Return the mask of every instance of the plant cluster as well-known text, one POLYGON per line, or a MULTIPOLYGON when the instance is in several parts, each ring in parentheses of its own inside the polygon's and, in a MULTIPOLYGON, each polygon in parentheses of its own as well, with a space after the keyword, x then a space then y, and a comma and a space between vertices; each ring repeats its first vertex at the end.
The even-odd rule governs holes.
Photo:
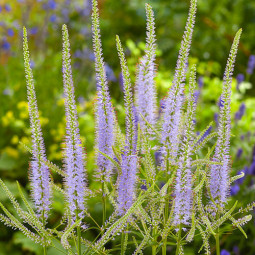
POLYGON ((19 183, 17 183, 26 210, 19 204, 4 182, 0 179, 0 184, 14 206, 17 216, 13 214, 1 203, 0 219, 5 225, 18 229, 35 242, 41 244, 45 255, 50 246, 65 254, 141 254, 145 252, 155 255, 161 252, 165 255, 169 251, 175 250, 175 254, 185 254, 185 248, 197 235, 202 238, 200 251, 204 250, 205 254, 211 254, 211 248, 215 246, 216 254, 220 255, 220 236, 237 228, 247 237, 242 227, 253 218, 249 213, 255 205, 252 203, 235 211, 238 201, 231 205, 229 197, 231 183, 245 177, 243 172, 233 177, 230 176, 231 166, 230 148, 231 128, 231 114, 230 110, 232 75, 241 33, 241 28, 236 34, 232 44, 223 79, 223 86, 219 104, 218 128, 215 132, 209 133, 210 123, 198 136, 195 131, 197 101, 196 86, 196 65, 189 66, 189 55, 197 5, 197 0, 192 0, 171 87, 159 110, 157 106, 157 98, 155 86, 156 68, 156 41, 153 9, 146 3, 147 28, 145 52, 137 67, 136 85, 132 86, 129 70, 120 38, 116 35, 116 45, 122 71, 125 111, 125 130, 121 130, 111 101, 101 43, 97 0, 92 0, 92 26, 97 86, 97 99, 95 105, 96 139, 95 143, 96 163, 94 178, 101 184, 99 189, 92 189, 88 182, 86 167, 86 154, 81 140, 72 74, 69 37, 66 24, 62 26, 63 45, 62 66, 64 89, 66 126, 63 150, 64 165, 63 169, 55 165, 47 159, 37 104, 34 82, 29 53, 26 27, 23 31, 23 45, 30 123, 32 134, 32 148, 24 146, 32 155, 29 172, 33 205, 27 200, 19 183), (49 227, 49 216, 56 192, 64 197, 65 214, 56 227, 49 227), (102 221, 97 222, 89 212, 89 200, 94 197, 102 200, 102 221), (59 185, 55 183, 50 170, 55 172, 63 178, 63 183, 59 185), (107 246, 120 234, 122 240, 113 248, 107 246), (96 229, 99 235, 94 238, 87 235, 91 229, 96 229), (107 216, 107 208, 112 207, 112 214, 107 216), (207 151, 202 158, 200 151, 207 151), (213 145, 206 147, 210 140, 213 145))

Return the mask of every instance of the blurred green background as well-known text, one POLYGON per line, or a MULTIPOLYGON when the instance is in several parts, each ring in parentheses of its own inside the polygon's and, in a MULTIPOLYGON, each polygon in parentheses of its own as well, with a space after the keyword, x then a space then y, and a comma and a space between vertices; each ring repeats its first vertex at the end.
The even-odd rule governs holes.
MULTIPOLYGON (((87 151, 88 169, 90 186, 93 187, 94 153, 94 104, 96 87, 92 47, 90 14, 91 6, 90 0, 10 0, 0 0, 0 169, 0 176, 17 197, 18 193, 15 181, 19 180, 29 195, 29 155, 18 142, 31 145, 22 50, 22 27, 26 26, 28 30, 31 55, 31 65, 33 69, 39 110, 48 159, 62 167, 62 155, 61 151, 65 130, 61 65, 61 27, 64 23, 68 25, 71 43, 73 73, 82 139, 87 151)), ((198 79, 198 102, 197 133, 213 121, 212 130, 217 128, 218 103, 222 85, 222 78, 232 40, 236 31, 242 26, 243 32, 234 74, 232 104, 232 125, 233 129, 232 148, 233 175, 244 169, 247 176, 232 186, 230 199, 239 199, 239 207, 255 200, 255 153, 254 149, 255 139, 255 76, 253 72, 255 63, 255 2, 244 0, 198 0, 198 9, 189 64, 197 63, 198 79)), ((164 98, 170 86, 189 7, 189 0, 99 0, 103 49, 111 95, 120 124, 124 124, 123 94, 121 84, 120 68, 115 45, 115 34, 119 35, 124 44, 129 66, 134 82, 137 62, 144 52, 145 42, 145 2, 150 3, 155 11, 157 42, 157 63, 158 69, 156 83, 159 99, 164 98)), ((0 224, 0 255, 11 254, 41 254, 41 249, 22 235, 0 224)), ((249 237, 247 241, 237 230, 232 237, 224 236, 221 245, 232 254, 255 254, 255 228, 253 219, 245 228, 249 237)), ((64 210, 61 198, 57 198, 53 206, 53 211, 49 224, 54 225, 60 218, 64 210)), ((91 213, 100 220, 101 206, 91 206, 91 213)), ((0 200, 13 212, 7 198, 1 191, 0 200)), ((196 254, 197 250, 191 247, 187 247, 187 254, 196 254)), ((56 182, 61 182, 60 178, 56 176, 56 182)), ((57 254, 54 250, 48 254, 57 254)))

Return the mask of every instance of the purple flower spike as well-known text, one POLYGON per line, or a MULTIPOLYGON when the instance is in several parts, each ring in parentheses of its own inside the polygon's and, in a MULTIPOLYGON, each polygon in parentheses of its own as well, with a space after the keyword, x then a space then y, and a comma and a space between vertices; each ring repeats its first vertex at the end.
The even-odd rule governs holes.
POLYGON ((162 138, 162 152, 166 160, 173 161, 176 157, 178 152, 179 142, 179 128, 181 119, 183 102, 184 82, 186 77, 188 57, 190 48, 193 30, 195 20, 195 16, 197 4, 196 0, 191 1, 191 5, 188 19, 186 24, 185 31, 181 45, 178 58, 173 81, 167 98, 165 101, 165 107, 163 113, 162 138))
POLYGON ((103 181, 109 181, 111 176, 113 166, 111 161, 101 154, 100 152, 107 154, 108 156, 113 157, 113 151, 112 147, 114 143, 114 131, 113 133, 114 125, 113 110, 110 102, 109 97, 104 98, 101 89, 98 93, 97 108, 97 122, 96 129, 97 147, 99 151, 97 154, 97 164, 99 172, 98 173, 98 178, 103 181))
MULTIPOLYGON (((101 181, 109 181, 112 171, 113 166, 111 161, 104 156, 99 152, 102 152, 112 158, 113 158, 113 149, 112 149, 114 142, 114 114, 112 106, 110 99, 109 90, 107 80, 107 69, 109 74, 109 70, 112 71, 108 65, 105 65, 103 57, 101 40, 100 36, 99 17, 97 5, 97 1, 93 1, 92 21, 93 43, 94 52, 95 58, 95 62, 96 76, 98 96, 97 104, 96 123, 96 140, 98 151, 97 156, 98 176, 101 181)), ((112 72, 112 79, 114 74, 112 72)))
POLYGON ((128 154, 127 150, 122 156, 121 169, 121 173, 119 177, 118 178, 118 211, 120 215, 124 215, 127 211, 132 205, 135 194, 136 173, 137 163, 137 156, 135 155, 128 155, 128 154))
POLYGON ((47 161, 44 144, 39 117, 38 111, 32 71, 30 64, 29 52, 27 38, 27 32, 25 27, 23 31, 24 41, 23 45, 24 53, 24 57, 26 77, 29 108, 30 124, 32 131, 33 154, 31 163, 30 168, 31 168, 30 179, 31 179, 32 195, 39 218, 41 216, 44 223, 47 218, 51 203, 50 198, 51 198, 51 194, 50 175, 49 170, 45 163, 47 161))
POLYGON ((72 79, 72 75, 70 55, 70 46, 68 32, 66 25, 63 25, 62 29, 63 31, 63 72, 64 90, 65 100, 66 122, 66 138, 65 136, 66 147, 64 151, 65 155, 64 161, 65 165, 66 174, 65 183, 67 196, 67 200, 72 218, 73 223, 84 216, 85 202, 86 183, 85 168, 85 157, 82 146, 80 137, 78 124, 77 117, 77 112, 75 103, 74 92, 74 88, 72 79))
POLYGON ((223 81, 223 91, 221 97, 222 107, 220 107, 219 125, 218 132, 218 138, 213 159, 213 161, 221 163, 223 165, 212 165, 210 175, 210 191, 212 196, 214 200, 219 206, 223 207, 225 202, 226 202, 229 191, 229 166, 230 162, 229 151, 230 140, 231 126, 231 120, 230 118, 231 114, 230 110, 231 92, 232 75, 240 37, 242 30, 239 30, 235 37, 231 48, 229 57, 225 71, 223 81))
POLYGON ((155 65, 156 51, 155 38, 154 15, 153 11, 150 5, 146 4, 147 28, 147 33, 145 55, 141 60, 138 68, 138 72, 136 84, 136 102, 139 120, 141 127, 142 131, 152 131, 148 127, 146 123, 147 121, 150 125, 154 126, 156 119, 156 94, 155 83, 154 79, 156 70, 155 65))
POLYGON ((186 225, 190 225, 189 221, 191 217, 192 202, 193 200, 192 191, 191 158, 192 153, 191 148, 192 142, 193 144, 194 117, 196 106, 195 98, 194 93, 196 81, 195 74, 196 70, 195 65, 191 71, 189 84, 190 89, 190 93, 188 101, 188 107, 185 121, 185 125, 183 134, 183 138, 180 150, 181 150, 180 157, 178 163, 175 190, 174 218, 174 224, 177 226, 181 224, 186 225))

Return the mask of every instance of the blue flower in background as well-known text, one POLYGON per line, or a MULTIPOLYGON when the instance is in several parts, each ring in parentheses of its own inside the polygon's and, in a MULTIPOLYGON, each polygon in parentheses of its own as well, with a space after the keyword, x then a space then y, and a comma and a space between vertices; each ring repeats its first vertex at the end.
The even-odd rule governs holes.
POLYGON ((38 30, 38 27, 32 27, 30 31, 30 34, 33 35, 37 34, 38 30))
POLYGON ((202 88, 204 84, 204 81, 202 76, 201 75, 198 79, 198 84, 199 88, 202 88))
POLYGON ((106 63, 105 66, 106 76, 108 79, 109 80, 115 82, 117 81, 116 77, 111 67, 106 63))
POLYGON ((238 184, 234 184, 236 185, 232 185, 231 188, 230 192, 231 196, 233 196, 237 194, 239 192, 240 188, 238 184))
POLYGON ((249 169, 249 174, 251 175, 255 175, 255 161, 253 161, 249 169))
POLYGON ((249 58, 247 70, 247 73, 251 75, 253 73, 255 66, 255 55, 251 55, 249 58))
POLYGON ((239 148, 236 155, 237 159, 241 159, 240 158, 243 152, 243 149, 241 148, 239 148))
POLYGON ((56 23, 57 18, 58 17, 54 14, 50 16, 49 21, 54 23, 55 21, 56 23))
POLYGON ((244 81, 245 77, 244 74, 240 73, 236 76, 237 83, 239 84, 244 81))
POLYGON ((228 250, 223 249, 220 254, 221 255, 231 255, 230 252, 226 251, 228 250))
POLYGON ((48 5, 49 9, 53 9, 52 10, 56 9, 57 5, 55 1, 53 0, 49 0, 48 3, 48 5))
POLYGON ((236 89, 239 90, 240 85, 245 79, 245 78, 244 74, 240 73, 236 76, 237 84, 236 89))
POLYGON ((14 36, 14 32, 13 29, 9 28, 8 30, 7 28, 7 33, 9 37, 10 35, 10 37, 14 36))
POLYGON ((5 4, 5 10, 8 12, 12 11, 11 10, 11 8, 9 4, 5 4))
POLYGON ((10 43, 5 40, 4 40, 2 44, 2 48, 6 51, 10 50, 11 46, 10 43))
POLYGON ((245 112, 246 106, 243 102, 239 108, 239 109, 235 114, 235 120, 241 120, 241 119, 243 116, 245 112))
POLYGON ((233 249, 234 254, 238 255, 239 253, 239 247, 238 246, 234 246, 233 249))

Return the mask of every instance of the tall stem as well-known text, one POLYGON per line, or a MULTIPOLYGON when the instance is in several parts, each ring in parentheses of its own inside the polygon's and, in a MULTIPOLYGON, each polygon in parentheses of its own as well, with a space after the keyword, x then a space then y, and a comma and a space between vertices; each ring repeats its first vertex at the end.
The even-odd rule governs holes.
POLYGON ((125 249, 124 245, 125 239, 125 235, 124 230, 122 230, 121 243, 121 255, 124 255, 125 254, 125 250, 123 249, 125 249))
POLYGON ((106 215, 106 201, 104 191, 104 179, 102 179, 102 201, 103 213, 103 217, 102 222, 103 220, 102 224, 103 228, 105 227, 106 215))
POLYGON ((180 251, 181 243, 181 239, 182 225, 180 224, 178 235, 177 243, 176 254, 177 255, 179 255, 180 251))
POLYGON ((219 232, 219 228, 215 236, 216 244, 216 254, 219 255, 220 255, 220 247, 219 232))
POLYGON ((125 255, 126 247, 127 249, 128 234, 128 226, 127 224, 126 231, 123 230, 125 229, 122 230, 121 243, 121 255, 125 255))
MULTIPOLYGON (((47 249, 45 239, 44 241, 43 250, 43 254, 46 255, 47 255, 47 249)), ((42 221, 44 228, 45 226, 45 218, 44 211, 43 209, 42 217, 42 221)))
MULTIPOLYGON (((77 253, 78 252, 77 254, 79 255, 83 254, 81 252, 81 230, 80 226, 77 226, 77 237, 78 249, 77 253)), ((78 206, 77 201, 76 202, 76 219, 80 218, 79 217, 78 212, 78 208, 77 210, 78 206)))
MULTIPOLYGON (((164 224, 166 225, 168 220, 169 208, 169 204, 168 195, 170 191, 168 186, 166 195, 165 199, 165 203, 164 218, 164 224)), ((167 245, 167 236, 163 241, 162 251, 162 255, 166 255, 167 245)), ((169 174, 168 176, 169 162, 168 160, 169 156, 169 150, 167 154, 166 169, 166 177, 167 175, 166 184, 168 180, 168 178, 170 178, 169 174)))
MULTIPOLYGON (((156 255, 156 253, 157 245, 152 245, 152 255, 156 255)), ((155 228, 154 226, 153 233, 153 238, 155 235, 155 228)))
POLYGON ((83 254, 81 252, 81 230, 79 225, 77 228, 77 232, 78 246, 78 255, 79 255, 83 254))

